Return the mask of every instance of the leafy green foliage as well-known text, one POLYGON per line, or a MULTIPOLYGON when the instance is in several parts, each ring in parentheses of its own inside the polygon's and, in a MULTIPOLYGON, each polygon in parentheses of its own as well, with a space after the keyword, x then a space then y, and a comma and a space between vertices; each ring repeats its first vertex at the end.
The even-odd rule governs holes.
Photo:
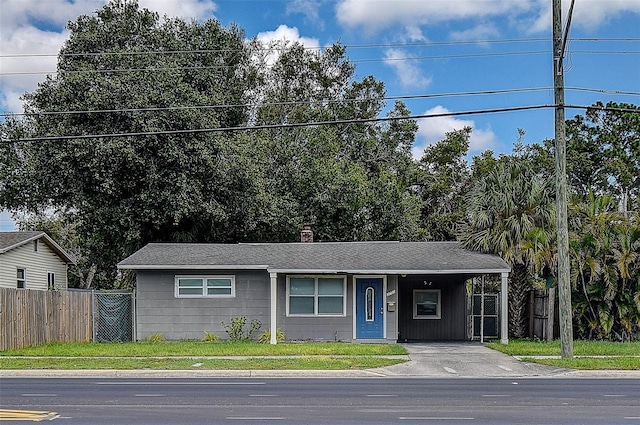
MULTIPOLYGON (((260 334, 257 341, 264 344, 269 344, 271 340, 271 331, 269 328, 260 334)), ((282 343, 286 340, 286 336, 284 332, 280 329, 276 329, 276 340, 278 343, 282 343)))
POLYGON ((254 333, 259 331, 261 327, 261 322, 257 320, 252 320, 247 328, 247 316, 242 316, 240 317, 235 317, 231 319, 230 323, 221 322, 228 336, 230 341, 252 341, 254 333))

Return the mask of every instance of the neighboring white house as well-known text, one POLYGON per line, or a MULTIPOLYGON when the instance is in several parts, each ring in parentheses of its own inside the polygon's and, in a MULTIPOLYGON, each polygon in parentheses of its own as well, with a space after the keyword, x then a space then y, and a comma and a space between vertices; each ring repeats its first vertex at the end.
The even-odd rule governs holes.
POLYGON ((68 285, 67 271, 68 265, 74 263, 73 258, 67 253, 52 239, 46 233, 38 231, 0 232, 0 287, 25 289, 44 290, 66 289, 68 285))

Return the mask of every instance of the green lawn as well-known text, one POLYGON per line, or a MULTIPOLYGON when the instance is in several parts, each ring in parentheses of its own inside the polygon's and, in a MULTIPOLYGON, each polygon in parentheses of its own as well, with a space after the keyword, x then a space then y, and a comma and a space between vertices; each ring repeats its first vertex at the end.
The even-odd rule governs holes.
POLYGON ((378 357, 387 356, 407 355, 406 349, 394 344, 307 343, 286 343, 273 345, 250 342, 205 342, 185 341, 179 342, 102 343, 56 343, 10 351, 0 352, 0 369, 166 369, 195 370, 212 369, 227 370, 231 369, 246 370, 288 369, 293 370, 339 370, 375 368, 402 363, 403 359, 378 357), (206 358, 216 356, 246 356, 251 357, 246 359, 216 359, 206 358))
POLYGON ((0 356, 33 356, 66 357, 155 357, 178 356, 192 356, 196 357, 209 356, 329 356, 405 355, 407 351, 399 345, 393 344, 377 344, 325 343, 284 343, 273 345, 254 342, 214 342, 182 341, 180 342, 140 342, 118 343, 55 343, 9 351, 0 352, 0 356))
POLYGON ((574 359, 549 358, 534 358, 534 356, 560 356, 560 341, 546 342, 523 340, 513 340, 507 345, 496 343, 486 344, 491 348, 513 356, 519 356, 525 361, 573 369, 602 370, 606 369, 617 370, 640 370, 640 342, 627 342, 583 341, 574 341, 574 359))

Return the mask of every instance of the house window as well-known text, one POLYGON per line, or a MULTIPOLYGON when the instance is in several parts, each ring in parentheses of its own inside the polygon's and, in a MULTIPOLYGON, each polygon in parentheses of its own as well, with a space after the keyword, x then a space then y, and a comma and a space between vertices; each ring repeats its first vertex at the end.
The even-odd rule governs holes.
POLYGON ((24 269, 19 269, 21 268, 17 269, 17 288, 22 289, 26 288, 26 270, 24 269))
POLYGON ((38 252, 38 242, 39 242, 37 238, 36 240, 32 241, 34 242, 33 247, 34 245, 34 252, 38 252))
POLYGON ((218 297, 223 298, 235 297, 235 276, 176 276, 175 281, 175 296, 178 298, 203 298, 205 297, 214 298, 218 297))
POLYGON ((48 272, 47 274, 47 278, 48 290, 54 290, 56 289, 55 284, 55 273, 51 272, 48 272))
POLYGON ((441 292, 438 288, 434 290, 413 290, 413 319, 441 319, 441 292))
POLYGON ((346 291, 346 277, 340 277, 300 276, 300 277, 287 277, 287 315, 312 316, 344 316, 346 309, 345 305, 346 299, 345 295, 346 291))

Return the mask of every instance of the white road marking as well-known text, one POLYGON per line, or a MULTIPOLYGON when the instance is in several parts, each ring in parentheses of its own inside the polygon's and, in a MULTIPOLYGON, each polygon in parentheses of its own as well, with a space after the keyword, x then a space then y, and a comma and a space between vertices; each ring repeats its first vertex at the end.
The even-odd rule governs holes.
POLYGON ((246 420, 244 421, 251 420, 259 421, 270 420, 284 420, 284 418, 282 417, 228 417, 225 419, 230 420, 246 420))
POLYGON ((487 395, 482 395, 482 397, 509 397, 512 395, 502 394, 485 394, 487 395))
POLYGON ((96 382, 96 385, 157 385, 155 386, 165 385, 176 386, 174 385, 196 386, 221 385, 225 386, 230 385, 266 385, 266 382, 235 382, 231 381, 227 382, 165 382, 143 381, 125 381, 123 382, 96 382))
POLYGON ((444 367, 445 370, 449 373, 453 374, 457 374, 458 372, 454 369, 448 367, 444 367))
POLYGON ((166 395, 164 394, 135 394, 135 397, 166 397, 166 395))
POLYGON ((368 394, 367 397, 398 397, 398 395, 394 394, 368 394))
POLYGON ((474 420, 474 418, 470 417, 399 417, 400 420, 423 420, 428 421, 432 420, 435 421, 450 420, 454 421, 467 420, 474 420))
POLYGON ((604 397, 626 397, 626 395, 622 394, 605 394, 604 397))
POLYGON ((252 394, 254 395, 249 395, 249 397, 278 397, 278 395, 272 394, 252 394))
POLYGON ((30 394, 22 394, 23 397, 57 397, 57 394, 43 393, 34 393, 30 394))

